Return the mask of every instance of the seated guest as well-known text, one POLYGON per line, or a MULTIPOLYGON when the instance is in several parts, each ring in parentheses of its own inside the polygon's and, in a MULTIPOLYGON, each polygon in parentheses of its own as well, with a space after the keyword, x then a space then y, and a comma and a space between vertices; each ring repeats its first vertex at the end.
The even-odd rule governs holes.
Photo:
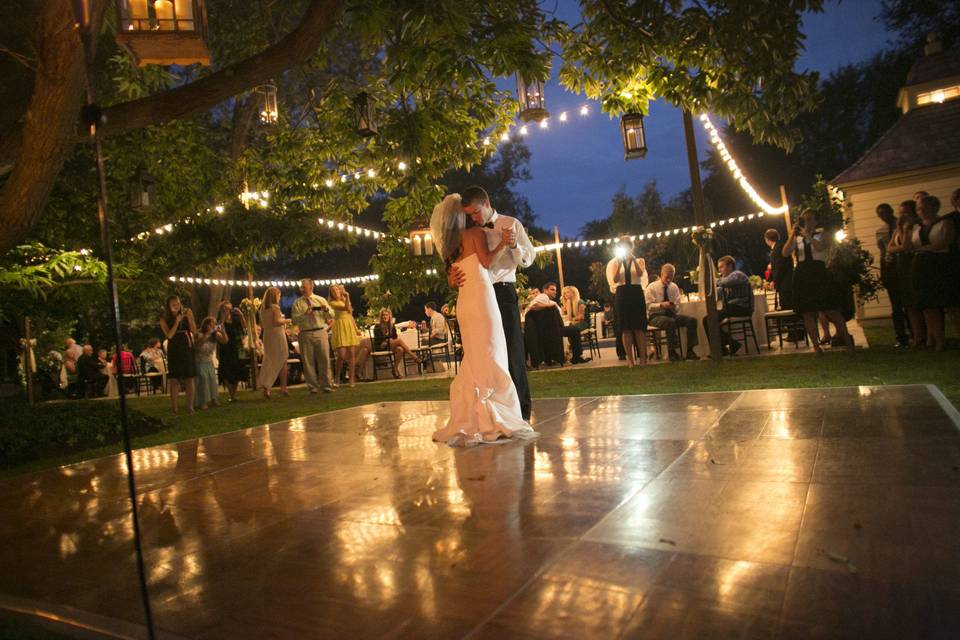
POLYGON ((84 390, 95 396, 103 395, 104 390, 108 381, 108 376, 103 370, 106 365, 106 360, 101 361, 95 354, 92 345, 84 345, 82 348, 82 354, 76 364, 78 380, 84 390))
MULTIPOLYGON (((581 327, 577 324, 567 324, 561 312, 561 335, 569 340, 571 351, 571 364, 579 364, 588 362, 592 359, 582 357, 581 327)), ((576 302, 569 305, 574 314, 572 319, 575 323, 579 317, 579 322, 588 322, 584 320, 585 312, 585 306, 579 299, 579 292, 576 293, 576 302)), ((544 285, 544 291, 550 302, 560 310, 559 306, 556 301, 558 290, 556 283, 551 282, 544 285)), ((567 299, 563 302, 567 305, 567 299)))
MULTIPOLYGON (((401 376, 399 367, 404 361, 405 356, 409 356, 419 364, 421 362, 419 357, 413 353, 403 340, 399 338, 397 331, 398 326, 410 323, 395 323, 392 312, 389 308, 381 308, 379 312, 379 322, 373 326, 372 351, 392 351, 394 355, 394 360, 392 373, 396 379, 401 376)), ((363 354, 363 360, 358 359, 358 366, 362 366, 367 354, 363 354)))
POLYGON ((575 326, 582 330, 590 328, 590 321, 587 311, 586 305, 581 298, 578 288, 571 285, 563 287, 561 298, 561 314, 565 324, 575 326))
POLYGON ((680 350, 679 328, 685 328, 687 339, 686 360, 699 360, 694 348, 698 344, 697 323, 696 318, 678 313, 680 301, 680 290, 677 284, 673 282, 676 272, 674 265, 666 262, 661 268, 659 279, 653 282, 646 288, 645 295, 649 324, 666 331, 670 361, 681 361, 680 350))
POLYGON ((549 365, 562 364, 564 358, 563 353, 563 325, 558 306, 545 291, 551 286, 556 296, 556 285, 548 282, 543 291, 539 290, 526 307, 525 316, 524 339, 531 366, 536 369, 542 363, 549 365))
MULTIPOLYGON (((717 299, 722 305, 718 312, 721 321, 727 318, 752 316, 753 292, 747 276, 741 271, 736 269, 735 260, 730 256, 723 256, 718 261, 718 267, 721 277, 716 281, 717 299)), ((743 346, 738 341, 732 340, 728 333, 721 328, 721 339, 725 354, 734 354, 743 346)), ((703 319, 703 325, 709 338, 708 319, 706 315, 703 319)))
POLYGON ((793 258, 783 256, 783 242, 778 231, 771 228, 764 233, 764 241, 770 251, 769 255, 770 275, 769 279, 776 291, 780 309, 789 310, 793 308, 793 258))
POLYGON ((141 352, 140 356, 145 366, 144 373, 155 372, 165 373, 165 365, 163 352, 161 346, 160 339, 154 338, 148 342, 146 347, 141 352))
POLYGON ((436 310, 436 304, 432 302, 427 302, 424 308, 425 314, 429 321, 429 331, 428 344, 432 345, 439 344, 446 344, 448 341, 448 330, 446 320, 443 314, 436 310))
POLYGON ((119 357, 115 354, 112 360, 113 370, 116 375, 122 371, 124 376, 132 376, 137 374, 135 357, 126 344, 123 344, 119 357))

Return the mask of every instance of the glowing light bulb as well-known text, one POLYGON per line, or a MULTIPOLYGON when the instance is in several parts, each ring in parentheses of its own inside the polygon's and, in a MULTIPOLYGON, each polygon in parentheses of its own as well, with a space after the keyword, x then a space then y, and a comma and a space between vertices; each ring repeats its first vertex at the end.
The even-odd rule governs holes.
POLYGON ((218 205, 215 207, 215 211, 219 214, 220 214, 224 213, 225 209, 223 205, 218 205))
POLYGON ((333 186, 333 180, 328 178, 324 181, 325 186, 329 188, 333 186))
POLYGON ((500 139, 502 141, 509 141, 509 134, 506 132, 505 132, 501 134, 500 139))
POLYGON ((528 133, 528 127, 525 125, 520 128, 519 133, 522 135, 526 136, 528 133))
POLYGON ((404 161, 400 161, 397 166, 400 171, 404 171, 407 169, 407 165, 404 161))
POLYGON ((585 116, 589 114, 589 110, 588 106, 584 105, 580 107, 579 113, 581 116, 585 116))
POLYGON ((567 112, 563 111, 565 112, 561 112, 559 116, 559 120, 562 122, 566 122, 568 117, 567 112))
POLYGON ((539 127, 542 129, 547 129, 548 127, 548 119, 544 119, 539 122, 539 127))
POLYGON ((373 178, 377 175, 376 174, 375 170, 371 168, 372 169, 368 169, 367 174, 367 175, 369 178, 373 178))

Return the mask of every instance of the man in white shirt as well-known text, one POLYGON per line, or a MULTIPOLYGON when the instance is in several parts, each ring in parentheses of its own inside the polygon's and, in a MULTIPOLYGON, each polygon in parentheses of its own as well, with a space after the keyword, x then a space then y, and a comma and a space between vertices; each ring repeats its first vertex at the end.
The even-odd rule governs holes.
POLYGON ((436 304, 428 301, 425 305, 424 310, 429 322, 429 334, 428 343, 431 345, 447 343, 448 339, 447 326, 446 320, 442 313, 436 311, 436 304))
MULTIPOLYGON (((474 222, 494 232, 486 234, 490 248, 494 248, 499 243, 502 230, 509 230, 513 241, 496 256, 488 269, 500 310, 507 347, 509 372, 518 393, 523 419, 529 420, 532 406, 526 370, 526 357, 516 289, 516 269, 529 267, 533 262, 535 255, 534 249, 521 223, 515 218, 500 214, 493 209, 486 191, 478 186, 470 186, 461 195, 462 207, 474 222)), ((460 286, 464 280, 462 271, 454 264, 447 279, 452 285, 460 286)))
POLYGON ((680 343, 679 336, 679 328, 686 328, 687 343, 686 360, 699 360, 694 348, 698 343, 698 324, 695 318, 678 313, 680 298, 680 288, 673 282, 676 271, 674 265, 666 262, 661 268, 659 279, 649 284, 645 291, 645 295, 648 317, 648 324, 666 332, 670 361, 678 361, 682 359, 679 352, 680 343))
POLYGON ((312 394, 322 390, 327 393, 332 392, 332 380, 330 362, 328 327, 332 323, 334 314, 332 309, 323 297, 313 294, 313 280, 306 278, 301 281, 300 289, 302 296, 295 301, 292 310, 292 321, 299 329, 299 346, 305 380, 312 394))

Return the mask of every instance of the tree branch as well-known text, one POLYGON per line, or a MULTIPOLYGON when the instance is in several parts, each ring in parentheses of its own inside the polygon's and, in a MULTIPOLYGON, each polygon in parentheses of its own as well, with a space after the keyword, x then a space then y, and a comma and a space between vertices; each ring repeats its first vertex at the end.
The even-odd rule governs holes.
POLYGON ((299 26, 266 50, 189 84, 133 101, 119 104, 103 109, 107 121, 98 129, 102 135, 110 135, 184 117, 194 112, 210 108, 237 94, 278 75, 288 67, 309 57, 318 49, 335 23, 339 12, 340 0, 312 0, 299 26))

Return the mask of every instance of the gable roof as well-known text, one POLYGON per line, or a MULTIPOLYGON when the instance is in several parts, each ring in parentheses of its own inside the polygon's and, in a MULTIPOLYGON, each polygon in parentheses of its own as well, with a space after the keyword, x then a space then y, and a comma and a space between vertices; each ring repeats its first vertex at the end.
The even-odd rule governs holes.
POLYGON ((960 98, 941 103, 913 109, 904 115, 856 162, 833 179, 830 183, 839 186, 854 182, 896 174, 908 171, 960 163, 960 98))
POLYGON ((905 86, 910 86, 955 76, 960 75, 960 49, 922 56, 914 63, 907 75, 905 86))

